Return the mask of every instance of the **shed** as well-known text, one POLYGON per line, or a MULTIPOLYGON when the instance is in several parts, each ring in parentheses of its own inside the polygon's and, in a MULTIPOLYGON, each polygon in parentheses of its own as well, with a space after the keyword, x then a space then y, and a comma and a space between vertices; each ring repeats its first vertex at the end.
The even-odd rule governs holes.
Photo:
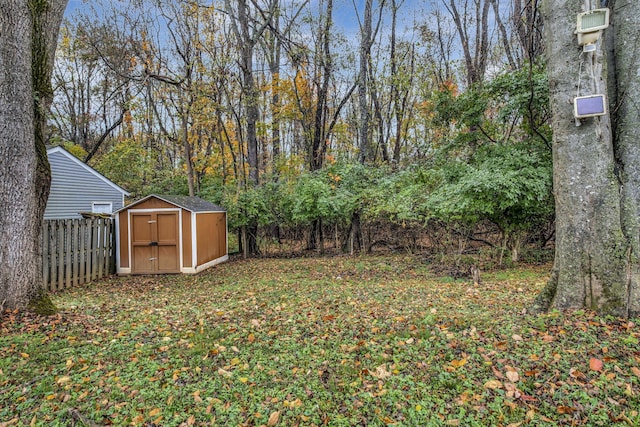
POLYGON ((123 208, 116 213, 116 226, 117 250, 116 257, 117 273, 122 275, 137 274, 197 273, 209 267, 228 260, 227 241, 227 218, 225 209, 197 197, 179 196, 150 195, 123 208))
POLYGON ((81 213, 93 213, 110 214, 124 207, 124 198, 130 194, 60 146, 46 148, 51 169, 51 188, 44 215, 44 220, 55 219, 82 218, 81 213))

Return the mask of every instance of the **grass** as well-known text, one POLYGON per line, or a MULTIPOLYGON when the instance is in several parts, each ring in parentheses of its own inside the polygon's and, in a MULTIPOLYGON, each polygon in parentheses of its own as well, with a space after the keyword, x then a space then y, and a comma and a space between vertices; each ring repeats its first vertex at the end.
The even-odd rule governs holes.
POLYGON ((107 425, 170 426, 210 425, 231 426, 322 426, 473 426, 640 425, 640 329, 634 321, 597 317, 590 312, 557 313, 534 316, 525 311, 545 282, 549 267, 531 267, 485 273, 479 286, 450 278, 434 277, 419 258, 403 256, 234 261, 195 276, 116 277, 82 288, 77 288, 52 296, 61 313, 49 318, 6 312, 0 323, 0 425, 82 426, 107 425))

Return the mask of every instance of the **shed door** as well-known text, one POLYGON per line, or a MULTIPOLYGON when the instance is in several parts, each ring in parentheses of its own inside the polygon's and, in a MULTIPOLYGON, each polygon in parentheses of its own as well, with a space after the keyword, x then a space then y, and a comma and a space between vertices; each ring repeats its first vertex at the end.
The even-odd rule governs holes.
POLYGON ((179 259, 179 253, 178 212, 154 212, 152 213, 132 213, 132 273, 139 274, 176 273, 180 272, 179 259))

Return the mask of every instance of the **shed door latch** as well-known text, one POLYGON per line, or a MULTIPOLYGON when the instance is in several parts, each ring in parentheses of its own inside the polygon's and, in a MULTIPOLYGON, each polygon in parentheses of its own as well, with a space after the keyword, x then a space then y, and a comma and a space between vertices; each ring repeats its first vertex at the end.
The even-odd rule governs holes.
POLYGON ((158 242, 153 241, 151 242, 150 242, 149 246, 158 246, 158 242))

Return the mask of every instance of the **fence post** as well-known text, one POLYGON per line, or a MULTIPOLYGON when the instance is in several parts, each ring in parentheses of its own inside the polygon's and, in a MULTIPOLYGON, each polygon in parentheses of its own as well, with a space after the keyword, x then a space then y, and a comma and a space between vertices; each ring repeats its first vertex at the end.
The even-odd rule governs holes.
POLYGON ((115 244, 116 240, 115 231, 115 218, 109 220, 109 232, 110 238, 108 243, 109 245, 109 274, 115 274, 115 244))

